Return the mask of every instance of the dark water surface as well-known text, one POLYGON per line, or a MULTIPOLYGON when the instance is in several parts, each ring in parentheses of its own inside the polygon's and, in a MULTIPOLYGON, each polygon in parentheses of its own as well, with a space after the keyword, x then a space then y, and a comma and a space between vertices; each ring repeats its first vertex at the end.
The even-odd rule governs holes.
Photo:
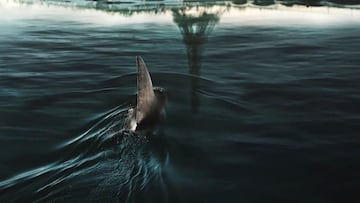
POLYGON ((208 5, 173 2, 168 5, 146 4, 117 12, 109 5, 105 8, 93 2, 94 7, 61 6, 41 3, 25 4, 0 0, 0 202, 255 202, 343 202, 356 201, 360 187, 360 36, 360 10, 353 8, 289 6, 274 4, 261 7, 254 4, 214 3, 208 5), (122 126, 126 111, 136 99, 136 73, 135 58, 139 54, 147 63, 155 85, 165 88, 169 94, 166 121, 160 129, 146 136, 133 134, 123 131, 122 126))

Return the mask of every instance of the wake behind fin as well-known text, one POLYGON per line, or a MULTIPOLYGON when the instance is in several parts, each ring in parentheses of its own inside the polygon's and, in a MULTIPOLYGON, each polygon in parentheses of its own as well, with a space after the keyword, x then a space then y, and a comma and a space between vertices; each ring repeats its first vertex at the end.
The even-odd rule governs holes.
POLYGON ((138 90, 137 99, 136 113, 135 118, 136 116, 136 122, 139 123, 149 114, 151 114, 152 109, 156 98, 154 92, 151 78, 146 66, 145 62, 143 60, 140 56, 137 56, 136 59, 138 71, 137 80, 137 86, 138 90))

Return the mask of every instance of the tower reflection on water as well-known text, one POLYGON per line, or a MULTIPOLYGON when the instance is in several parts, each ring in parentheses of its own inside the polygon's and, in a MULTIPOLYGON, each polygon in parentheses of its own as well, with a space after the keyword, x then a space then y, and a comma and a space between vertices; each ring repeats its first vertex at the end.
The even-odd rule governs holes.
POLYGON ((225 11, 223 7, 205 6, 185 6, 181 8, 172 9, 173 16, 173 20, 178 26, 183 37, 183 41, 186 46, 187 58, 188 58, 189 72, 192 75, 191 80, 191 105, 193 113, 197 113, 199 110, 200 103, 198 95, 200 71, 201 67, 202 60, 203 46, 206 42, 209 35, 212 31, 214 27, 219 21, 219 16, 225 11))
POLYGON ((199 87, 199 81, 203 50, 203 46, 214 27, 219 21, 221 14, 225 12, 227 7, 229 4, 224 1, 214 2, 199 2, 197 1, 185 2, 181 0, 165 1, 161 3, 157 2, 145 1, 139 4, 114 4, 113 2, 96 0, 96 9, 105 10, 119 13, 125 15, 131 15, 140 12, 147 12, 156 14, 170 10, 172 14, 174 23, 179 27, 186 49, 189 68, 189 72, 191 75, 191 106, 193 114, 199 111, 200 102, 197 94, 199 87))

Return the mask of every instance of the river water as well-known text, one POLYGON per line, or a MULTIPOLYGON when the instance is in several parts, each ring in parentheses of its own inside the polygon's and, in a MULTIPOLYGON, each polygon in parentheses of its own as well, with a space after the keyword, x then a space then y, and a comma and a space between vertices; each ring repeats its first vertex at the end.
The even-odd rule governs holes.
POLYGON ((280 4, 257 5, 253 2, 232 2, 184 3, 179 1, 110 3, 98 2, 53 2, 32 1, 20 2, 0 0, 0 202, 317 202, 348 202, 357 198, 360 185, 360 51, 360 11, 356 5, 342 5, 326 2, 319 6, 280 4), (136 99, 136 69, 135 58, 139 54, 146 62, 155 86, 164 87, 168 93, 167 118, 159 129, 147 135, 130 134, 122 129, 125 113, 136 99))

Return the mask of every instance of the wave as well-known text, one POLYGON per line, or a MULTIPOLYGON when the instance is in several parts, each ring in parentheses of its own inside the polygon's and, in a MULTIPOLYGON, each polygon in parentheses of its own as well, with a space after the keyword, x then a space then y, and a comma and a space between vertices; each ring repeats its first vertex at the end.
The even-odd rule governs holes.
POLYGON ((127 111, 127 103, 110 110, 103 115, 93 120, 90 128, 83 133, 76 137, 59 145, 56 152, 59 156, 57 160, 51 163, 17 175, 6 180, 0 181, 0 190, 1 200, 7 202, 21 202, 25 201, 40 202, 45 202, 57 200, 68 201, 86 200, 91 201, 109 201, 132 202, 149 195, 145 191, 150 191, 154 185, 164 191, 156 194, 165 194, 157 199, 161 202, 166 200, 166 184, 163 178, 163 165, 168 163, 168 156, 156 142, 158 137, 154 135, 135 134, 129 131, 123 129, 123 121, 127 111), (150 140, 148 136, 156 138, 150 140))

